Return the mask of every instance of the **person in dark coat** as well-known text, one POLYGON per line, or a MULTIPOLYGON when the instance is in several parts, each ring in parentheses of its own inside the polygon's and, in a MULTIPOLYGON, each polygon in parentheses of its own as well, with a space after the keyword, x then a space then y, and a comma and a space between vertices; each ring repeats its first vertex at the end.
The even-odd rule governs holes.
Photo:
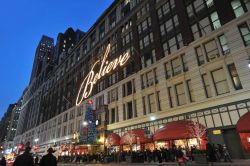
POLYGON ((32 156, 30 152, 31 150, 31 148, 30 147, 26 147, 25 150, 25 152, 21 155, 19 155, 16 159, 13 164, 13 166, 34 166, 34 161, 32 156))
POLYGON ((37 155, 35 158, 35 165, 39 165, 39 157, 37 155))
POLYGON ((1 161, 0 162, 0 166, 6 166, 6 161, 5 157, 2 157, 1 161))
POLYGON ((210 143, 207 143, 206 146, 206 152, 207 160, 210 162, 215 162, 216 160, 215 151, 213 147, 210 143))
POLYGON ((39 166, 57 166, 57 160, 56 158, 52 153, 56 152, 51 148, 50 148, 47 150, 48 154, 46 155, 44 155, 40 161, 40 162, 39 166))

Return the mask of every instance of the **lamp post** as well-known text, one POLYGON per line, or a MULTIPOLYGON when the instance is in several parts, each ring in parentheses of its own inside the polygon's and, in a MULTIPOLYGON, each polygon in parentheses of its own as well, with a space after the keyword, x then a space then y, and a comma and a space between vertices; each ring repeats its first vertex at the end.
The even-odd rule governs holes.
POLYGON ((36 145, 39 140, 39 138, 35 138, 34 141, 36 145))

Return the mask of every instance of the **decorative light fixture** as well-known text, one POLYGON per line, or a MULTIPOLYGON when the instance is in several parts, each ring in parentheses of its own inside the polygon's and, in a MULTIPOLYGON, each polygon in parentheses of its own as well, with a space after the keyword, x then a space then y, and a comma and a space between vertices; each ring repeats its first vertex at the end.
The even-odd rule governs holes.
POLYGON ((248 62, 248 66, 250 69, 250 57, 249 55, 248 62))
POLYGON ((150 116, 150 121, 152 121, 156 120, 156 117, 154 116, 150 116))
POLYGON ((88 124, 85 120, 83 123, 83 126, 87 126, 88 124))
POLYGON ((33 140, 35 141, 33 142, 36 142, 36 144, 39 140, 39 138, 37 138, 33 140))

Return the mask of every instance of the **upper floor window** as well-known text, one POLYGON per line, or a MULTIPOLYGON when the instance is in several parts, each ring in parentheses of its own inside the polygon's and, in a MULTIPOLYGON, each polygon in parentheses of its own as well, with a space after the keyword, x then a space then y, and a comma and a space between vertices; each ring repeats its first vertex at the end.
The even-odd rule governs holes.
POLYGON ((123 86, 123 97, 130 95, 135 92, 135 89, 133 83, 134 85, 134 81, 132 80, 130 81, 126 82, 128 83, 123 84, 122 88, 123 86))
POLYGON ((112 11, 112 12, 109 16, 109 24, 111 30, 114 26, 115 28, 116 20, 116 10, 112 11))
POLYGON ((182 105, 186 104, 186 97, 183 83, 178 83, 180 84, 175 85, 176 92, 177 102, 178 105, 182 105))
POLYGON ((150 32, 148 36, 147 34, 144 38, 143 36, 143 40, 142 38, 139 43, 140 44, 140 48, 141 50, 148 46, 152 43, 154 42, 153 35, 152 31, 151 34, 150 32))
POLYGON ((158 81, 157 79, 156 68, 154 69, 149 71, 141 75, 141 86, 143 90, 146 86, 147 87, 151 86, 157 83, 158 81))
POLYGON ((216 44, 216 42, 214 39, 204 44, 205 49, 206 53, 207 56, 209 61, 214 59, 218 57, 219 57, 219 51, 216 44))
POLYGON ((213 14, 212 12, 210 16, 212 23, 214 29, 219 29, 217 28, 221 27, 221 25, 218 14, 216 13, 218 12, 213 12, 213 14))
POLYGON ((149 4, 148 3, 142 7, 137 13, 137 19, 143 18, 141 17, 143 16, 147 13, 149 12, 149 4))
POLYGON ((148 27, 151 27, 151 17, 147 17, 146 19, 137 26, 138 30, 139 35, 140 34, 150 28, 148 27))
POLYGON ((99 38, 102 39, 104 37, 105 33, 105 22, 103 22, 99 27, 99 38))
POLYGON ((241 16, 246 12, 250 10, 250 1, 248 0, 232 0, 231 3, 232 8, 234 11, 235 17, 239 17, 241 16))
POLYGON ((222 50, 223 55, 228 54, 230 51, 227 41, 227 40, 224 34, 222 35, 221 35, 218 37, 220 45, 220 46, 222 50))
POLYGON ((228 67, 229 73, 233 83, 235 89, 237 90, 242 89, 242 85, 240 80, 239 77, 238 73, 236 69, 235 64, 229 64, 228 67))
POLYGON ((250 45, 250 34, 249 25, 248 27, 247 23, 244 23, 238 26, 238 27, 242 38, 245 46, 246 46, 250 45))
POLYGON ((221 68, 219 69, 218 69, 214 71, 212 71, 213 82, 214 82, 215 87, 217 95, 226 94, 224 93, 229 93, 229 89, 225 74, 224 70, 221 68))

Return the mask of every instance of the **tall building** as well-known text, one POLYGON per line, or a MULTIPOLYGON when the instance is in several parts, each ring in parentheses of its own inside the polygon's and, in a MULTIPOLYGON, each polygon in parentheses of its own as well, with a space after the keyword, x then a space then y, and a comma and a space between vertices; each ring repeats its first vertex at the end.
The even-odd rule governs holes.
POLYGON ((53 56, 54 46, 54 40, 51 38, 43 35, 36 49, 35 57, 34 59, 31 76, 30 79, 30 83, 35 79, 43 80, 44 78, 48 73, 51 69, 50 63, 53 62, 54 58, 53 56))
POLYGON ((59 33, 57 37, 57 43, 56 41, 55 51, 56 63, 60 63, 65 57, 68 53, 69 50, 74 48, 75 44, 80 41, 80 39, 84 36, 84 32, 83 32, 78 29, 75 32, 72 28, 68 28, 64 33, 59 33))
POLYGON ((2 143, 6 141, 6 139, 7 141, 9 137, 8 133, 11 132, 12 128, 11 125, 12 127, 11 123, 13 110, 15 108, 16 104, 10 104, 6 112, 0 122, 0 143, 2 143))
MULTIPOLYGON (((249 156, 250 152, 248 145, 250 141, 249 129, 245 135, 240 135, 237 125, 250 112, 250 70, 248 66, 250 54, 250 21, 250 2, 245 0, 116 0, 111 5, 73 48, 69 50, 67 55, 37 90, 32 93, 30 85, 24 93, 24 100, 30 103, 23 102, 22 111, 26 111, 24 124, 15 138, 15 143, 40 140, 35 142, 40 145, 41 151, 50 146, 58 145, 60 154, 66 152, 68 145, 74 142, 76 133, 87 126, 88 122, 83 121, 85 114, 87 101, 92 101, 98 133, 97 140, 101 146, 106 146, 104 142, 112 135, 117 142, 109 145, 118 145, 116 150, 128 150, 130 146, 126 138, 129 134, 136 135, 136 141, 132 139, 133 150, 158 147, 183 146, 199 145, 197 139, 187 133, 187 126, 192 126, 190 121, 196 122, 205 128, 208 141, 227 145, 231 154, 234 158, 241 158, 249 156), (33 97, 37 102, 30 102, 33 97), (32 112, 39 107, 38 112, 32 112)), ((87 147, 83 145, 78 151, 85 152, 87 147)), ((207 139, 202 139, 203 145, 207 139)))

